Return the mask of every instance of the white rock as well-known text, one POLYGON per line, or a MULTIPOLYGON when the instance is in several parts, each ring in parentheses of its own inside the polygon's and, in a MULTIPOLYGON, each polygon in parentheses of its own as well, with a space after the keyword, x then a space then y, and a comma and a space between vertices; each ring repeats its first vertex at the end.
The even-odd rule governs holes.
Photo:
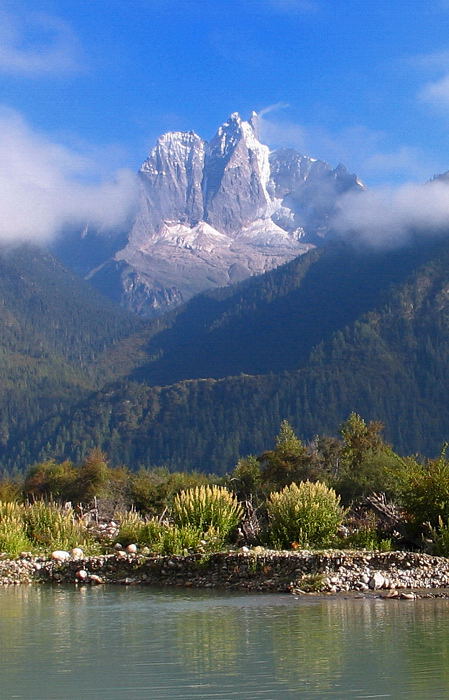
POLYGON ((137 545, 135 544, 129 544, 126 548, 126 552, 129 554, 135 554, 137 551, 137 545))
POLYGON ((84 555, 84 553, 82 549, 78 547, 76 547, 71 550, 71 554, 72 558, 77 559, 81 559, 84 555))
POLYGON ((88 577, 88 573, 85 569, 81 569, 77 571, 75 575, 78 580, 85 581, 88 577))
POLYGON ((51 557, 54 561, 56 561, 61 562, 66 561, 71 558, 69 557, 71 556, 69 552, 62 550, 56 550, 52 552, 51 557))

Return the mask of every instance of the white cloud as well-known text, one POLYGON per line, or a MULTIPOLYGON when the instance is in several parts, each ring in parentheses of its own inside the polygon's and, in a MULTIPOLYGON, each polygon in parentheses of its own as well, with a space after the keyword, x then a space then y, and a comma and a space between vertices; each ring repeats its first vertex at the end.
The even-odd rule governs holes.
POLYGON ((311 127, 293 122, 283 117, 273 118, 272 113, 283 109, 286 105, 279 103, 260 110, 259 130, 262 141, 273 147, 292 147, 307 155, 324 160, 335 165, 341 162, 350 170, 356 172, 361 179, 374 182, 415 178, 422 181, 445 169, 445 163, 429 158, 422 149, 407 145, 403 145, 389 149, 385 132, 373 130, 361 125, 350 127, 334 132, 318 126, 311 127))
POLYGON ((435 180, 421 185, 410 183, 395 187, 381 187, 359 193, 348 193, 340 199, 338 212, 333 221, 333 227, 344 236, 353 237, 376 247, 397 247, 406 243, 412 235, 434 236, 441 232, 447 235, 449 227, 449 182, 444 180, 435 180))
POLYGON ((338 210, 331 223, 332 227, 344 237, 379 247, 396 247, 404 244, 412 235, 433 236, 449 230, 449 178, 437 179, 420 184, 434 174, 446 170, 448 165, 443 162, 437 163, 431 159, 420 148, 404 145, 389 150, 386 146, 387 136, 382 132, 373 131, 362 126, 349 128, 333 133, 321 128, 311 128, 283 119, 274 119, 271 114, 284 106, 280 103, 260 111, 260 128, 262 140, 272 146, 294 147, 305 154, 323 159, 333 164, 343 162, 350 170, 354 170, 364 182, 370 176, 384 182, 391 178, 407 179, 404 184, 376 186, 360 192, 351 192, 344 195, 338 200, 338 210), (410 182, 415 177, 419 182, 410 182))
POLYGON ((57 17, 35 12, 27 12, 23 14, 8 12, 4 4, 0 2, 0 72, 8 74, 32 77, 49 74, 66 74, 80 69, 80 51, 75 34, 67 23, 57 17))
POLYGON ((273 147, 291 147, 296 148, 306 154, 309 144, 309 135, 305 127, 299 124, 286 120, 279 121, 271 119, 266 119, 266 115, 278 110, 282 108, 280 103, 276 105, 271 105, 260 110, 258 124, 261 141, 273 147))
POLYGON ((427 74, 427 80, 418 92, 418 98, 423 102, 425 102, 435 107, 446 111, 449 107, 449 52, 446 48, 429 54, 423 54, 415 56, 409 60, 409 64, 422 73, 427 74))
POLYGON ((133 209, 137 191, 135 174, 126 170, 119 170, 106 180, 94 180, 95 172, 102 174, 105 164, 103 159, 98 169, 89 152, 83 152, 68 148, 32 129, 18 113, 6 108, 0 108, 0 241, 48 241, 68 225, 83 225, 88 222, 97 227, 111 229, 125 222, 133 209))
POLYGON ((421 99, 438 107, 449 108, 449 74, 447 74, 435 81, 430 82, 425 85, 420 92, 419 95, 421 99))

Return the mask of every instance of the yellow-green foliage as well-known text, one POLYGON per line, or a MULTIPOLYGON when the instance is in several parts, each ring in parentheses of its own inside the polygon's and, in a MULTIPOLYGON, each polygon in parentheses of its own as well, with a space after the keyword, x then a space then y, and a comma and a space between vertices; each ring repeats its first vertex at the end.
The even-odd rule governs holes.
POLYGON ((280 548, 290 548, 293 542, 302 547, 325 546, 335 535, 344 515, 344 511, 340 504, 340 499, 333 490, 320 482, 303 481, 298 484, 293 483, 279 492, 272 493, 268 499, 267 506, 270 524, 269 536, 273 545, 280 548))
POLYGON ((0 501, 0 552, 5 552, 10 555, 16 556, 22 551, 26 551, 30 549, 31 543, 26 534, 23 518, 23 506, 14 502, 4 502, 0 501))
POLYGON ((197 551, 203 552, 220 549, 223 543, 221 534, 211 527, 205 532, 191 525, 179 525, 160 521, 154 518, 146 519, 134 511, 120 513, 117 518, 120 522, 120 529, 116 540, 124 546, 133 543, 148 547, 154 554, 184 554, 197 551))
POLYGON ((449 521, 444 522, 440 515, 438 522, 438 527, 430 527, 430 535, 433 542, 433 553, 439 556, 449 557, 449 521))
POLYGON ((119 531, 115 540, 124 546, 132 543, 137 544, 147 544, 147 532, 149 523, 156 522, 146 519, 133 509, 129 511, 122 511, 116 512, 114 517, 119 523, 119 531))
POLYGON ((6 478, 2 478, 4 479, 0 479, 0 501, 6 502, 7 501, 21 501, 21 486, 20 481, 6 478))
POLYGON ((0 550, 14 556, 21 551, 36 551, 47 552, 53 549, 70 549, 76 546, 81 546, 89 552, 96 548, 83 522, 77 519, 71 509, 63 508, 55 504, 38 501, 32 504, 21 504, 10 502, 0 502, 0 550))
POLYGON ((175 496, 173 504, 173 518, 176 525, 183 526, 191 526, 205 533, 211 526, 225 539, 241 520, 243 515, 243 510, 235 495, 223 487, 204 485, 181 492, 175 496))
POLYGON ((37 501, 24 507, 24 518, 27 535, 36 546, 45 549, 63 549, 67 550, 77 546, 88 546, 92 543, 84 523, 76 518, 72 508, 64 508, 58 505, 41 501, 37 501))
POLYGON ((209 527, 204 533, 190 525, 181 526, 174 524, 166 524, 161 530, 158 541, 155 544, 157 552, 161 554, 186 554, 192 552, 210 553, 219 551, 224 546, 224 539, 221 533, 213 527, 209 527))

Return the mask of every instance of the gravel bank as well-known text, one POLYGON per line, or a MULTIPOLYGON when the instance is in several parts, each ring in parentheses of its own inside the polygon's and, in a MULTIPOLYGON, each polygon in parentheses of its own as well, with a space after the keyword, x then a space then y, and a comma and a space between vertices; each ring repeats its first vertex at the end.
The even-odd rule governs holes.
POLYGON ((0 584, 41 583, 70 583, 80 585, 116 584, 129 585, 146 584, 202 587, 301 593, 315 591, 334 593, 351 591, 366 592, 382 590, 392 596, 397 590, 430 589, 446 590, 449 597, 449 559, 417 553, 403 552, 391 552, 385 553, 336 551, 313 552, 309 551, 279 552, 256 547, 252 550, 206 555, 172 556, 158 557, 120 552, 103 556, 57 561, 27 556, 14 560, 0 560, 0 584))

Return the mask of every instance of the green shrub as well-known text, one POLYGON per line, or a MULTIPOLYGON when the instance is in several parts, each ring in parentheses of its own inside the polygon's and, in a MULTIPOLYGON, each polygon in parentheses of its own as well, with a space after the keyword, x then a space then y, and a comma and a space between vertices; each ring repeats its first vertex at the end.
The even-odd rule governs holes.
POLYGON ((260 464, 255 456, 250 455, 244 458, 240 458, 230 476, 228 483, 234 492, 244 499, 251 498, 258 494, 261 488, 261 471, 260 464))
POLYGON ((4 479, 0 479, 0 501, 11 502, 17 502, 21 500, 21 486, 19 481, 7 478, 2 478, 4 479))
POLYGON ((329 488, 320 482, 303 481, 298 484, 293 483, 279 492, 272 493, 268 500, 267 505, 269 520, 269 538, 272 544, 279 548, 290 548, 293 542, 302 547, 326 546, 334 536, 344 517, 344 511, 340 504, 340 500, 333 489, 329 488))
POLYGON ((177 526, 189 526, 195 528, 201 532, 205 532, 212 528, 224 539, 234 530, 241 520, 243 515, 243 510, 235 495, 223 487, 206 485, 202 485, 186 491, 182 491, 176 495, 173 504, 173 520, 177 526))
POLYGON ((161 467, 153 469, 142 469, 130 477, 130 499, 136 509, 140 512, 151 515, 156 515, 172 504, 173 498, 179 491, 188 489, 208 483, 211 479, 207 475, 194 472, 171 472, 166 468, 161 467))
POLYGON ((321 573, 317 573, 313 574, 306 574, 299 580, 297 585, 299 589, 307 593, 319 592, 324 588, 325 575, 321 573))
POLYGON ((157 553, 167 555, 186 554, 192 551, 199 551, 202 537, 202 533, 195 528, 190 526, 179 526, 171 524, 167 524, 160 529, 159 538, 157 544, 157 553))
POLYGON ((343 548, 356 549, 363 549, 371 551, 392 551, 393 547, 391 538, 382 537, 375 528, 369 527, 361 527, 361 528, 352 533, 339 542, 343 548))
POLYGON ((30 468, 26 476, 23 487, 26 497, 34 499, 50 498, 70 501, 76 497, 76 490, 75 486, 77 477, 77 471, 74 465, 68 460, 58 463, 53 458, 44 462, 36 464, 30 468))
POLYGON ((443 452, 439 459, 430 460, 423 464, 411 459, 403 460, 404 464, 402 479, 401 502, 407 514, 412 531, 416 534, 424 531, 428 523, 433 528, 438 528, 441 520, 446 523, 449 518, 449 462, 443 452))

